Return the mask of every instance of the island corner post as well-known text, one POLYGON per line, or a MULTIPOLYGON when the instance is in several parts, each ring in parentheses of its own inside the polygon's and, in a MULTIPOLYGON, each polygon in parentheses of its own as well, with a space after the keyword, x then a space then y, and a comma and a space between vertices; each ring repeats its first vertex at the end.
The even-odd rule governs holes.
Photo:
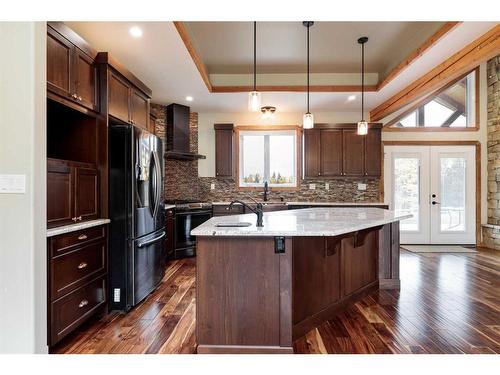
POLYGON ((265 236, 197 236, 196 296, 197 300, 196 319, 197 353, 293 353, 293 342, 297 339, 369 293, 381 289, 399 289, 399 220, 386 224, 335 236, 293 236, 287 237, 265 236))

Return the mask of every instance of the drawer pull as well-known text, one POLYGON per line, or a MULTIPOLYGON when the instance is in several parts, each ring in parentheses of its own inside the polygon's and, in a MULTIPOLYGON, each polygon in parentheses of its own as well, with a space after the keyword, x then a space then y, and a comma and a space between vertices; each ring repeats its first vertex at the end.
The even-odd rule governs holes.
POLYGON ((84 240, 88 238, 87 235, 83 234, 82 234, 78 236, 78 240, 84 240))
POLYGON ((88 300, 85 299, 83 300, 79 303, 79 308, 81 308, 87 305, 88 305, 88 300))
POLYGON ((80 269, 86 268, 88 265, 86 262, 81 262, 78 266, 77 268, 80 269))

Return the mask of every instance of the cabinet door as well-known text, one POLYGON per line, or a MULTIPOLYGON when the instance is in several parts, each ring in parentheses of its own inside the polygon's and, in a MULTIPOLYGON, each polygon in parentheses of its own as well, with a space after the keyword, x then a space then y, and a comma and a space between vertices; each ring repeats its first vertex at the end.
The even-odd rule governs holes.
POLYGON ((98 173, 97 169, 89 168, 75 167, 75 216, 80 220, 87 220, 96 219, 98 216, 99 201, 98 194, 98 173))
POLYGON ((343 171, 342 175, 347 176, 360 176, 364 175, 364 137, 357 134, 356 130, 343 130, 343 147, 344 151, 343 162, 343 171))
POLYGON ((66 98, 70 98, 73 91, 74 84, 72 75, 73 65, 73 45, 58 33, 48 26, 47 31, 47 88, 51 91, 66 98))
POLYGON ((325 177, 336 176, 342 176, 342 157, 343 153, 342 130, 332 129, 325 129, 321 131, 321 145, 320 149, 321 153, 321 169, 320 174, 325 177))
POLYGON ((76 86, 75 92, 77 96, 77 101, 82 105, 89 109, 97 111, 98 109, 98 93, 97 68, 94 60, 79 49, 75 47, 75 67, 74 71, 76 86))
POLYGON ((324 243, 325 259, 325 276, 324 293, 325 307, 333 303, 334 303, 340 299, 340 263, 341 241, 338 237, 324 237, 325 245, 324 243))
POLYGON ((316 129, 309 129, 304 131, 304 178, 315 178, 320 176, 320 130, 316 129))
POLYGON ((143 129, 148 130, 149 128, 149 98, 137 90, 133 89, 131 91, 131 123, 143 129))
POLYGON ((365 176, 375 176, 377 177, 381 175, 381 133, 380 129, 370 129, 365 137, 365 176))
POLYGON ((73 193, 73 175, 71 167, 62 163, 56 161, 48 160, 47 165, 47 223, 49 227, 60 225, 68 223, 73 223, 72 219, 74 218, 73 193))
POLYGON ((130 87, 128 83, 114 72, 110 70, 109 74, 108 91, 108 111, 110 115, 127 123, 130 121, 129 104, 129 93, 130 87))
POLYGON ((215 131, 216 135, 216 178, 233 178, 233 130, 229 129, 219 129, 215 131))

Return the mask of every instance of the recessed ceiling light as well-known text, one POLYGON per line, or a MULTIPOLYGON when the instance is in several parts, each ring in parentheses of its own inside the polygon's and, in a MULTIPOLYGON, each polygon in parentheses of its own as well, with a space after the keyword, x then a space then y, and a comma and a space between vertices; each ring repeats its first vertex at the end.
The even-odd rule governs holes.
POLYGON ((186 98, 186 101, 193 101, 193 97, 191 96, 186 96, 185 100, 186 98))
POLYGON ((350 101, 352 101, 356 99, 356 95, 351 95, 349 96, 348 96, 347 100, 350 101))
POLYGON ((129 29, 129 32, 133 37, 138 38, 142 36, 143 34, 143 33, 142 29, 137 26, 134 26, 129 29))

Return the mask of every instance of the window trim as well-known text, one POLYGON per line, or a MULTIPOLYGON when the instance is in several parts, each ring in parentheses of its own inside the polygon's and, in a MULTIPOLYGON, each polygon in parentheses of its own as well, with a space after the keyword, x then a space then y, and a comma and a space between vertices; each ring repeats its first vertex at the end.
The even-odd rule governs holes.
POLYGON ((479 99, 480 92, 479 87, 479 81, 480 77, 479 72, 479 65, 477 67, 460 76, 454 80, 411 105, 408 109, 384 125, 382 131, 399 132, 397 131, 406 132, 447 132, 478 131, 480 128, 479 99), (392 127, 413 112, 435 99, 435 97, 467 76, 472 73, 474 73, 475 83, 473 88, 475 93, 474 98, 475 125, 467 127, 406 127, 408 128, 400 127, 392 127))
POLYGON ((300 190, 301 178, 301 169, 302 141, 301 143, 302 135, 302 127, 295 125, 241 125, 235 127, 236 142, 236 174, 235 183, 237 191, 262 191, 263 188, 259 186, 240 186, 240 132, 257 131, 287 131, 294 130, 295 132, 296 143, 295 147, 296 153, 296 186, 285 186, 287 187, 274 186, 270 187, 271 190, 276 191, 296 191, 300 190))

